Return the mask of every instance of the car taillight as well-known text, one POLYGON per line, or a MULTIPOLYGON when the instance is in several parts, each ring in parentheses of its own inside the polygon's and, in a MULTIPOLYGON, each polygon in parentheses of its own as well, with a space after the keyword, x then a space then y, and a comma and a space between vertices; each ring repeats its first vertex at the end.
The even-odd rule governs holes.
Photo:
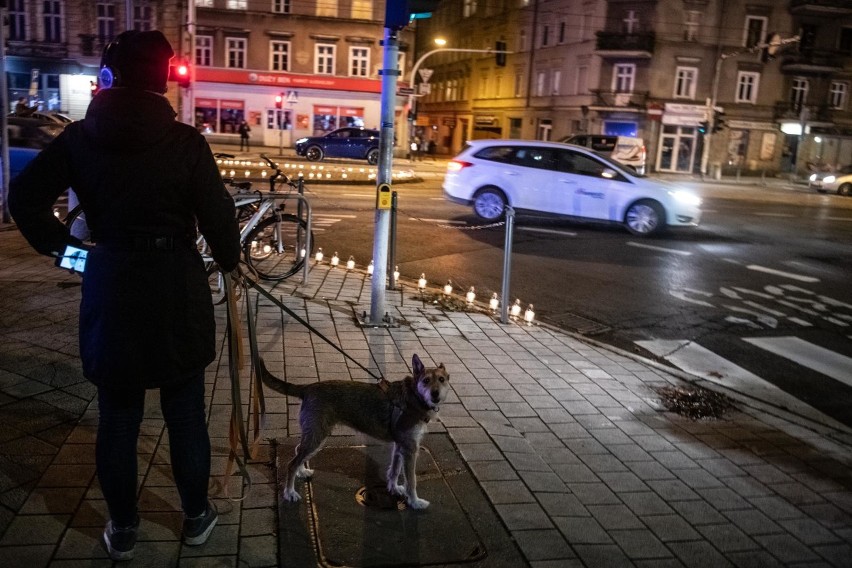
POLYGON ((447 170, 451 172, 456 172, 461 170, 467 167, 473 166, 474 164, 470 162, 463 161, 457 160, 450 160, 447 165, 447 170))

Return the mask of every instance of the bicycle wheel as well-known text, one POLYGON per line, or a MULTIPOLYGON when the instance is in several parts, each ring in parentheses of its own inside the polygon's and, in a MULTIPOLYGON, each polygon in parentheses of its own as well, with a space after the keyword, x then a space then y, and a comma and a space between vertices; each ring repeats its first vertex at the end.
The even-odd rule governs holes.
POLYGON ((71 235, 79 239, 86 244, 92 244, 91 233, 86 222, 86 218, 85 213, 80 205, 78 205, 69 212, 64 221, 64 224, 69 228, 71 235))
MULTIPOLYGON (((265 280, 280 281, 294 274, 302 267, 306 257, 313 251, 302 252, 305 247, 307 232, 307 223, 294 215, 288 214, 277 214, 261 221, 248 235, 244 243, 244 255, 247 263, 265 280)), ((314 242, 313 235, 311 235, 311 249, 314 242)))

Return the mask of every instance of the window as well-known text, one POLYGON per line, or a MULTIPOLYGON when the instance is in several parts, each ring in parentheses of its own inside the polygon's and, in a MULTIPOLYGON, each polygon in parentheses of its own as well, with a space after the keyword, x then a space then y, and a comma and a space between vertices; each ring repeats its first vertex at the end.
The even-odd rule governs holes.
POLYGON ((9 0, 8 5, 8 19, 9 25, 8 40, 27 40, 27 13, 25 0, 9 0))
POLYGON ((370 52, 369 48, 363 47, 350 47, 350 62, 349 66, 350 70, 350 76, 357 77, 368 77, 370 68, 370 52))
POLYGON ((810 53, 815 47, 818 30, 817 26, 810 24, 802 24, 799 33, 800 38, 798 47, 800 53, 810 53))
POLYGON ((335 72, 334 62, 335 54, 335 46, 327 44, 317 44, 315 48, 315 73, 320 74, 333 75, 335 72))
POLYGON ((523 95, 523 83, 524 75, 522 71, 516 71, 514 78, 513 97, 519 97, 523 95))
POLYGON ((197 35, 195 39, 195 64, 199 66, 212 66, 213 36, 197 35))
MULTIPOLYGON (((552 127, 552 123, 551 119, 541 119, 538 121, 537 136, 537 140, 548 141, 551 139, 552 127)), ((552 156, 548 156, 549 159, 544 160, 548 165, 552 163, 552 156)), ((546 167, 548 166, 542 163, 542 167, 546 167)), ((547 152, 547 150, 543 150, 543 152, 547 152)))
POLYGON ((759 81, 759 73, 751 72, 739 71, 737 79, 737 86, 735 102, 742 103, 756 103, 759 81))
POLYGON ((227 9, 238 10, 247 10, 247 0, 227 0, 226 5, 227 9))
POLYGON ((849 87, 849 82, 832 81, 829 90, 829 105, 831 109, 845 110, 849 87))
POLYGON ((43 7, 44 41, 59 43, 63 41, 63 23, 62 2, 59 0, 44 0, 43 7))
POLYGON ((623 32, 629 35, 637 33, 639 30, 638 26, 639 24, 639 20, 634 10, 627 10, 625 16, 623 20, 623 32))
POLYGON ((289 71, 289 62, 290 42, 286 41, 276 41, 274 40, 270 42, 270 69, 274 71, 289 71))
POLYGON ((565 43, 566 39, 566 22, 562 21, 559 25, 558 32, 558 43, 561 44, 565 43))
POLYGON ((287 14, 291 13, 291 0, 272 0, 272 12, 277 13, 287 14))
POLYGON ((561 70, 554 70, 552 74, 551 81, 551 95, 560 95, 561 77, 561 70))
POLYGON ((636 64, 616 64, 614 67, 612 85, 612 90, 616 92, 624 92, 629 93, 633 91, 635 78, 636 64))
POLYGON ((575 94, 586 94, 588 90, 588 71, 589 69, 587 65, 581 65, 576 67, 577 71, 576 75, 575 88, 575 94))
POLYGON ((139 31, 150 31, 155 29, 154 20, 154 13, 153 8, 148 1, 141 1, 137 0, 133 6, 133 29, 139 31))
POLYGON ((746 16, 746 19, 743 40, 743 45, 746 47, 753 47, 758 44, 763 42, 766 36, 767 18, 762 16, 746 16))
POLYGON ((517 51, 522 52, 527 50, 527 35, 525 29, 521 29, 518 35, 517 44, 517 51))
POLYGON ((226 45, 226 66, 230 68, 246 68, 246 60, 247 40, 244 38, 237 38, 229 37, 225 39, 226 45))
POLYGON ((115 36, 116 23, 115 14, 115 5, 110 2, 99 2, 96 7, 97 35, 100 44, 105 45, 109 43, 115 36))
POLYGON ((477 6, 477 0, 463 0, 463 16, 465 18, 474 16, 476 14, 477 6))
POLYGON ((550 25, 546 24, 542 26, 541 35, 541 47, 545 47, 549 45, 550 39, 550 25))
POLYGON ((791 101, 795 108, 799 108, 806 103, 809 89, 809 80, 802 78, 794 78, 792 84, 790 101, 791 101))
POLYGON ((702 13, 698 11, 689 10, 685 12, 684 33, 684 41, 697 41, 697 39, 702 13))
POLYGON ((373 0, 352 0, 351 17, 355 19, 373 20, 373 0))
POLYGON ((536 96, 543 96, 547 93, 545 93, 546 71, 539 71, 537 75, 536 82, 536 96))
POLYGON ((319 0, 316 4, 316 16, 333 17, 338 17, 338 0, 319 0))
POLYGON ((841 29, 839 39, 838 45, 838 49, 844 54, 848 55, 852 55, 852 27, 845 27, 841 29))
POLYGON ((198 7, 203 7, 212 8, 214 5, 214 0, 195 0, 195 5, 198 7))
POLYGON ((675 80, 674 97, 679 98, 695 99, 695 97, 698 69, 691 67, 677 67, 675 80))

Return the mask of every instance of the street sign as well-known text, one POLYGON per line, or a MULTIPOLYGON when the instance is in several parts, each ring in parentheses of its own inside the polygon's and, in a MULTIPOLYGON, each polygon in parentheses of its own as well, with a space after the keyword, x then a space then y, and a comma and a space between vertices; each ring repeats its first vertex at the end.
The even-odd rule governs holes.
POLYGON ((434 71, 433 69, 422 68, 418 70, 418 73, 420 77, 423 82, 428 82, 432 75, 434 71))
POLYGON ((287 91, 286 98, 286 102, 289 103, 294 104, 298 102, 298 91, 287 91))
POLYGON ((415 91, 415 89, 410 87, 399 87, 398 90, 398 94, 401 95, 413 95, 415 91))
POLYGON ((431 93, 431 84, 429 83, 424 82, 419 84, 419 93, 422 95, 427 95, 431 93))

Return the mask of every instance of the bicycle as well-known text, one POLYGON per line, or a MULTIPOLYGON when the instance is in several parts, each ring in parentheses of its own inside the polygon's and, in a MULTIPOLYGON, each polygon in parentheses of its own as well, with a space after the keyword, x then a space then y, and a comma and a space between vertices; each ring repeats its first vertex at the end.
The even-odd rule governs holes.
MULTIPOLYGON (((294 182, 265 153, 260 156, 275 172, 269 178, 269 192, 251 191, 252 181, 236 181, 231 178, 222 179, 234 193, 237 216, 240 226, 240 240, 245 261, 260 278, 271 281, 281 281, 298 272, 312 251, 307 250, 308 242, 314 245, 313 233, 308 240, 306 220, 301 218, 301 203, 297 215, 286 213, 284 200, 295 191, 299 193, 299 185, 294 182), (282 186, 288 186, 287 192, 279 191, 282 186)), ((87 243, 93 243, 82 208, 78 204, 67 216, 64 222, 74 236, 87 243)), ((213 275, 217 270, 204 236, 200 234, 195 241, 209 275, 213 275)), ((218 158, 234 158, 227 154, 214 154, 218 158)))

